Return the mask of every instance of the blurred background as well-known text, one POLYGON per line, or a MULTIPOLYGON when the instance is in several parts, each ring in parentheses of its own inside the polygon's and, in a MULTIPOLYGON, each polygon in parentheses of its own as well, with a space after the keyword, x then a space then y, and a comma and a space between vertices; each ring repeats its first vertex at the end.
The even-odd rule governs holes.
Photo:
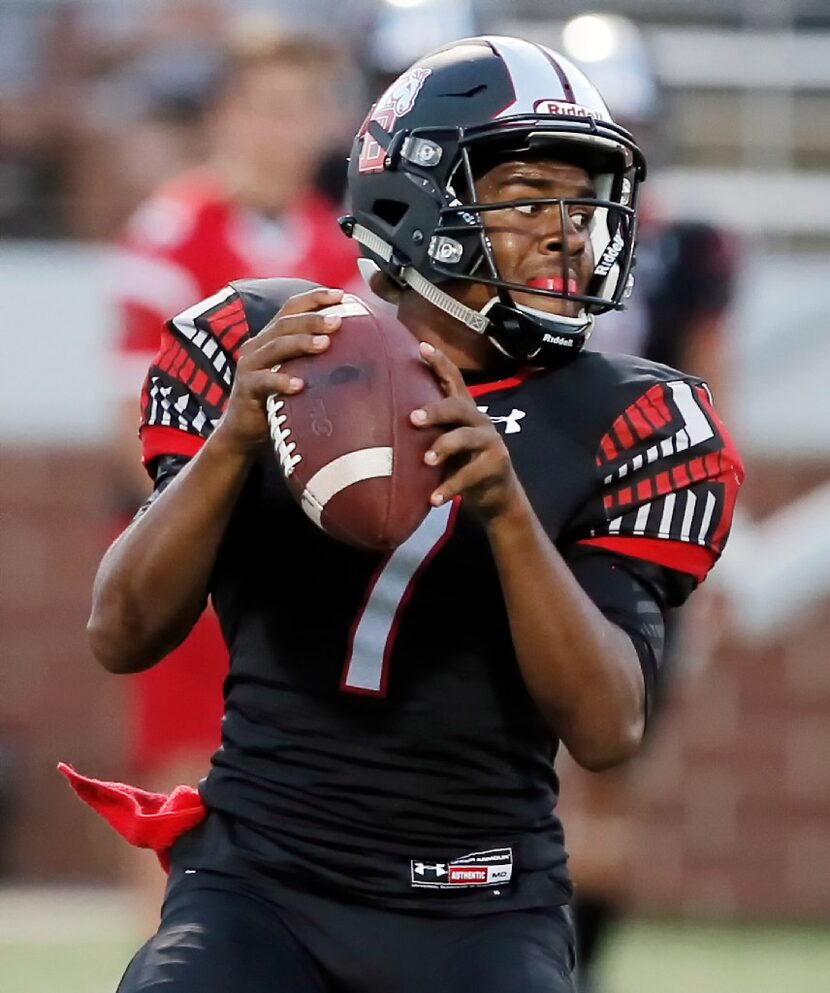
MULTIPOLYGON (((593 77, 618 119, 635 131, 651 161, 637 289, 626 314, 600 318, 594 347, 642 351, 707 376, 747 464, 747 481, 731 543, 716 574, 693 599, 677 635, 668 700, 643 758, 598 789, 563 763, 564 811, 578 884, 609 912, 589 981, 601 993, 814 991, 830 988, 830 347, 825 310, 830 277, 830 4, 825 0, 618 0, 608 8, 568 0, 0 0, 0 356, 0 990, 4 993, 105 993, 149 926, 142 872, 156 872, 148 854, 137 873, 120 840, 75 800, 54 769, 61 759, 98 778, 159 784, 145 745, 171 715, 148 710, 140 690, 97 669, 86 646, 84 629, 96 563, 146 485, 135 471, 136 396, 160 321, 237 276, 320 272, 322 280, 342 285, 354 278, 353 259, 329 225, 339 210, 348 140, 386 81, 426 50, 475 32, 516 34, 566 52, 593 77)), ((186 759, 176 752, 164 775, 206 767, 210 748, 196 744, 186 759)), ((182 684, 157 689, 185 725, 190 717, 182 684)))

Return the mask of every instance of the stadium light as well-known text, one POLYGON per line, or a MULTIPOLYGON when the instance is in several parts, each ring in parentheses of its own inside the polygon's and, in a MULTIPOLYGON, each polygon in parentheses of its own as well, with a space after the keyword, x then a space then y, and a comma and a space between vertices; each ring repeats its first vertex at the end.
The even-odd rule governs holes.
POLYGON ((391 6, 399 8, 409 8, 416 7, 425 1, 423 0, 385 0, 385 2, 391 6))
POLYGON ((585 62, 598 62, 608 58, 615 50, 619 43, 619 34, 617 26, 613 18, 595 14, 586 14, 578 16, 567 22, 562 32, 563 44, 567 53, 577 60, 585 62))

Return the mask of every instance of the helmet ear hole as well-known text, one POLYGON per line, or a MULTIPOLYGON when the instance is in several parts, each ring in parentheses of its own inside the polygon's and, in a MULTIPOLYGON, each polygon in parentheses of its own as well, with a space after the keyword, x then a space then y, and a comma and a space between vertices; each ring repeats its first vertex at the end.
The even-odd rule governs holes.
POLYGON ((392 227, 396 227, 404 217, 410 207, 407 204, 400 201, 388 199, 376 199, 373 204, 373 213, 383 221, 392 227))

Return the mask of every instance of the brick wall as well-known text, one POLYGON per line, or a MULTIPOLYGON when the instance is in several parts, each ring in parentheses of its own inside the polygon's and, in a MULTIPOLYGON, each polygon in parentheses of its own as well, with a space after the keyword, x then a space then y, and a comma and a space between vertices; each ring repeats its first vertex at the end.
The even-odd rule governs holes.
POLYGON ((825 603, 798 619, 798 626, 763 645, 749 646, 727 637, 704 672, 685 680, 651 750, 630 775, 633 783, 631 880, 636 904, 645 911, 696 914, 771 916, 827 916, 830 911, 830 696, 830 604, 825 603))
MULTIPOLYGON (((678 693, 647 754, 629 770, 628 885, 640 910, 694 915, 815 916, 830 914, 830 658, 830 601, 825 601, 762 645, 745 644, 727 631, 706 666, 678 681, 678 693)), ((60 758, 103 778, 124 776, 124 683, 102 672, 91 659, 84 634, 92 576, 110 535, 104 459, 96 450, 41 450, 37 452, 7 451, 0 457, 0 658, 0 743, 15 750, 21 787, 12 823, 7 869, 27 879, 112 879, 120 873, 120 842, 73 798, 53 768, 60 758)), ((744 505, 762 517, 826 477, 824 466, 778 467, 751 466, 744 505)), ((713 621, 697 617, 693 653, 707 654, 700 638, 713 621)))
POLYGON ((15 811, 6 830, 11 832, 4 869, 27 879, 105 878, 117 871, 118 856, 109 831, 75 801, 54 768, 60 758, 106 778, 118 774, 123 766, 123 687, 94 663, 87 648, 84 627, 88 615, 92 577, 110 534, 104 500, 105 465, 95 450, 19 452, 6 448, 0 456, 0 653, 0 738, 13 764, 15 811))

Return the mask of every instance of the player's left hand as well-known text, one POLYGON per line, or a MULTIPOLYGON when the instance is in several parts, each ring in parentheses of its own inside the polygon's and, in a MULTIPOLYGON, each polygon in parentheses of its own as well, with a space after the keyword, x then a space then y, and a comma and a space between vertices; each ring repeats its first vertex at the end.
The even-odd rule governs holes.
POLYGON ((432 506, 439 506, 461 494, 466 505, 486 521, 490 521, 507 511, 520 498, 521 488, 504 441, 489 418, 478 409, 465 384, 458 368, 439 350, 422 341, 419 353, 435 374, 445 394, 444 398, 412 412, 410 421, 417 427, 442 426, 446 428, 424 456, 426 464, 444 467, 444 480, 431 496, 432 506))

